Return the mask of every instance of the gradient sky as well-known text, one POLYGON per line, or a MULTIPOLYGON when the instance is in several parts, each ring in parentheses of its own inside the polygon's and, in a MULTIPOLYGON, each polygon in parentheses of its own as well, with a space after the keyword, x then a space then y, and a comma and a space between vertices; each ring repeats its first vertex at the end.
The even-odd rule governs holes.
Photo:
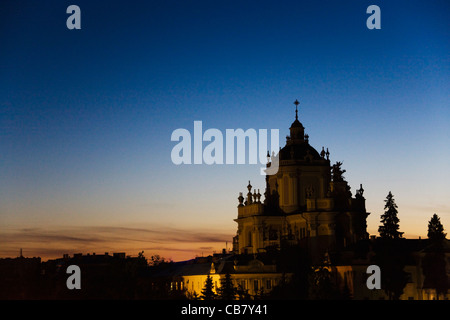
POLYGON ((299 117, 310 137, 310 144, 320 151, 322 146, 329 147, 331 162, 342 161, 352 193, 363 183, 365 191, 369 234, 376 234, 387 194, 391 190, 399 208, 400 230, 408 237, 426 237, 428 221, 434 213, 438 214, 447 231, 450 225, 450 18, 450 6, 448 0, 422 1, 322 1, 78 1, 7 1, 0 1, 0 255, 16 257, 21 247, 25 256, 60 257, 63 253, 120 252, 135 255, 142 250, 147 257, 155 253, 178 261, 221 250, 228 243, 229 249, 236 231, 237 193, 245 191, 249 179, 255 188, 264 188, 264 177, 259 175, 260 165, 173 165, 170 156, 172 148, 171 133, 178 128, 187 128, 192 134, 194 120, 202 120, 204 129, 279 129, 281 147, 294 117, 294 99, 301 101, 299 117), (66 9, 71 3, 81 7, 81 30, 68 30, 66 9), (371 3, 381 7, 381 30, 368 30, 366 9, 371 3))

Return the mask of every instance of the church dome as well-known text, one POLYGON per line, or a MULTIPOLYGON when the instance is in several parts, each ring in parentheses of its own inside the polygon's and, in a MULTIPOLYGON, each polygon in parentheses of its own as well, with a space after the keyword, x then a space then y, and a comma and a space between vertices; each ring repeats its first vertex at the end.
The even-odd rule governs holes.
POLYGON ((296 106, 295 114, 295 118, 294 122, 290 125, 290 135, 287 139, 286 146, 280 150, 279 155, 279 160, 319 160, 323 159, 317 151, 310 145, 308 141, 309 137, 304 132, 304 127, 298 119, 298 112, 297 107, 299 103, 297 99, 294 103, 296 106))
POLYGON ((302 128, 304 129, 303 125, 302 125, 298 119, 296 119, 291 125, 290 129, 293 128, 302 128))
POLYGON ((279 151, 279 160, 305 160, 309 158, 313 160, 320 160, 322 159, 320 155, 315 148, 310 145, 306 142, 295 144, 288 144, 279 151))

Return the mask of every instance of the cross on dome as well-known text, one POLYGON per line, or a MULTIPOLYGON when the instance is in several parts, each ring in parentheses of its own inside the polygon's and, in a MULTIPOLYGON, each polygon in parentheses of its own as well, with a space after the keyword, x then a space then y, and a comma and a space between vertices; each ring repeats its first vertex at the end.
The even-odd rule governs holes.
POLYGON ((295 110, 296 114, 295 119, 298 120, 298 109, 297 108, 299 104, 300 104, 298 100, 296 99, 294 103, 296 106, 296 112, 295 110))

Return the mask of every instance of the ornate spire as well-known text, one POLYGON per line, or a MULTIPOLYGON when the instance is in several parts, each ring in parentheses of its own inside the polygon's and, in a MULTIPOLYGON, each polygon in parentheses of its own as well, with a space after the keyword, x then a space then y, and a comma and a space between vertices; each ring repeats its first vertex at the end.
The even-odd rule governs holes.
POLYGON ((294 103, 296 107, 295 113, 296 112, 295 120, 294 121, 291 125, 290 130, 290 135, 288 140, 287 138, 287 143, 289 144, 293 144, 297 143, 304 142, 304 128, 303 126, 298 119, 298 106, 300 103, 296 99, 294 103))
POLYGON ((296 107, 295 113, 296 113, 295 119, 298 120, 298 109, 297 108, 300 103, 299 103, 297 99, 296 99, 294 103, 296 107))

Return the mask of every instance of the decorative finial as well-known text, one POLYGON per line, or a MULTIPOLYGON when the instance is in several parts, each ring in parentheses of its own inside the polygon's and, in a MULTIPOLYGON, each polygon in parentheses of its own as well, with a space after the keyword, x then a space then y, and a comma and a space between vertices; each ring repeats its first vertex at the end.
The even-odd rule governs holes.
POLYGON ((298 109, 297 108, 300 103, 299 103, 297 99, 296 99, 294 103, 296 105, 296 109, 295 113, 296 111, 296 116, 295 117, 297 121, 298 119, 298 109))
POLYGON ((364 198, 363 196, 364 190, 362 186, 362 184, 360 184, 360 189, 358 190, 356 190, 356 198, 364 198))
POLYGON ((243 206, 244 198, 242 192, 240 192, 239 195, 238 199, 239 203, 238 207, 239 205, 240 207, 243 206))
POLYGON ((251 204, 253 203, 251 189, 252 187, 249 180, 249 185, 247 187, 248 191, 247 196, 247 205, 251 204))

